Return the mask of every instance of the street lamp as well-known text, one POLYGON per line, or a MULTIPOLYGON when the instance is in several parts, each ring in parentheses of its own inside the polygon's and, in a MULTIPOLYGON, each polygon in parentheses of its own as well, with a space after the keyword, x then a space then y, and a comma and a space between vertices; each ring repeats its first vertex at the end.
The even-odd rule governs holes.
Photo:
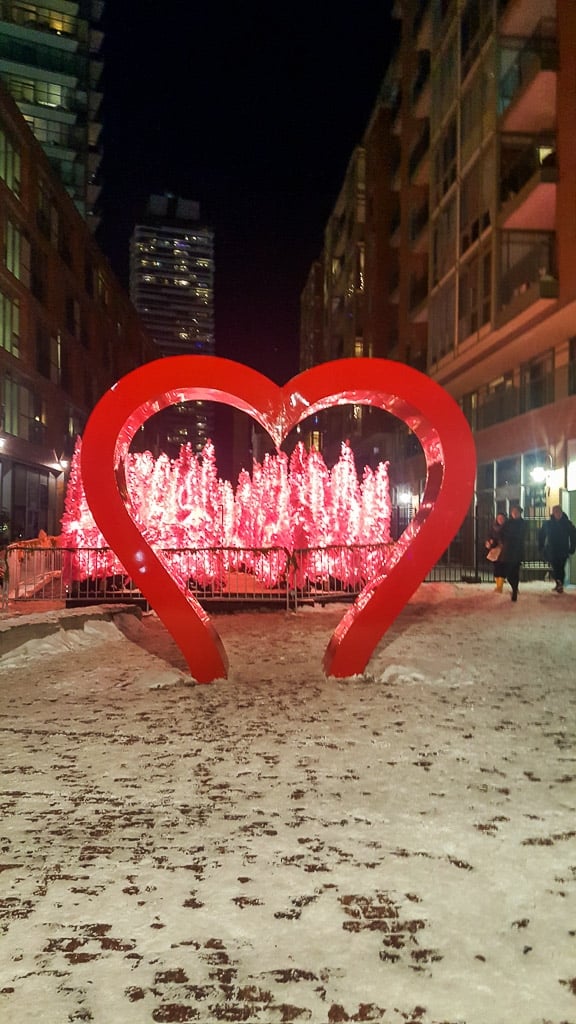
POLYGON ((544 483, 546 479, 547 473, 546 469, 541 466, 535 466, 530 472, 530 477, 534 483, 544 483))
POLYGON ((547 506, 551 500, 551 489, 556 490, 559 485, 559 478, 562 472, 555 469, 553 456, 548 452, 543 452, 540 457, 540 461, 532 467, 529 473, 530 478, 535 486, 535 490, 539 488, 540 494, 540 502, 542 506, 547 506))
POLYGON ((545 458, 549 460, 549 465, 545 466, 540 464, 534 466, 530 471, 530 476, 533 482, 542 484, 545 483, 549 485, 550 481, 550 477, 554 471, 554 467, 552 455, 549 453, 545 453, 545 458))
POLYGON ((398 490, 397 497, 398 504, 406 506, 412 505, 413 497, 412 492, 406 489, 398 490))

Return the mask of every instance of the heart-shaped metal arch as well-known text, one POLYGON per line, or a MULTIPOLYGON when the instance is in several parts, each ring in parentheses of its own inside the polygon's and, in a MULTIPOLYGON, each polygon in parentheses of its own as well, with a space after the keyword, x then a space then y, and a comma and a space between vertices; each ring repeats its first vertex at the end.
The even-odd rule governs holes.
POLYGON ((377 644, 452 539, 462 523, 474 492, 475 452, 472 435, 460 408, 447 392, 424 374, 397 362, 375 359, 345 359, 318 365, 298 375, 281 387, 244 364, 211 356, 176 356, 148 363, 126 375, 103 396, 91 414, 82 439, 82 475, 87 502, 102 534, 182 650, 194 678, 201 683, 227 676, 228 664, 222 642, 210 619, 197 600, 174 579, 162 555, 151 548, 131 514, 125 478, 125 461, 133 436, 147 419, 169 405, 191 400, 216 401, 246 412, 266 430, 278 448, 291 430, 310 415, 340 404, 363 404, 384 409, 406 424, 418 438, 425 456, 427 475, 424 495, 415 516, 395 546, 392 562, 384 574, 369 582, 341 620, 326 649, 323 666, 327 675, 346 677, 363 672, 377 644))

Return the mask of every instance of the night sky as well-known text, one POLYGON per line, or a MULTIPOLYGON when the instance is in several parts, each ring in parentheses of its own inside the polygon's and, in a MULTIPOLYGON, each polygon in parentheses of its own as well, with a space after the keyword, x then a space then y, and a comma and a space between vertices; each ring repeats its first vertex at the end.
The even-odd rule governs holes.
POLYGON ((281 383, 298 370, 299 300, 311 263, 321 252, 324 226, 335 202, 354 146, 360 141, 379 90, 398 23, 391 19, 392 0, 357 2, 342 8, 322 3, 227 3, 178 0, 159 5, 156 0, 108 0, 104 22, 105 44, 102 224, 96 237, 121 281, 127 286, 128 241, 139 206, 150 193, 169 191, 200 202, 202 217, 216 229, 216 354, 240 359, 281 383))

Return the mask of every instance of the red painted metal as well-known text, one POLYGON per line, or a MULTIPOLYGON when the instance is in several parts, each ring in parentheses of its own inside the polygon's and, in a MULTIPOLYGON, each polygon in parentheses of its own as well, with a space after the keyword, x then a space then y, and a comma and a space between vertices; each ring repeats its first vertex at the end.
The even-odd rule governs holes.
POLYGON ((425 491, 416 515, 395 546, 395 555, 386 573, 371 581, 342 619, 329 642, 322 664, 327 675, 346 677, 363 672, 377 644, 452 539, 462 523, 474 492, 475 450, 470 428, 456 402, 432 379, 400 363, 375 359, 346 359, 322 364, 302 373, 281 388, 255 370, 233 361, 210 356, 177 356, 148 363, 125 376, 103 396, 90 417, 82 439, 82 475, 86 497, 96 523, 133 580, 155 610, 183 652, 195 680, 205 683, 227 675, 228 662, 221 640, 207 614, 181 581, 171 574, 160 553, 154 551, 142 535, 126 486, 124 464, 132 439, 144 422, 161 409, 178 402, 197 400, 221 402, 247 413, 267 431, 277 447, 295 426, 318 411, 341 404, 362 404, 383 408, 408 426, 418 438, 425 456, 427 475, 425 491))

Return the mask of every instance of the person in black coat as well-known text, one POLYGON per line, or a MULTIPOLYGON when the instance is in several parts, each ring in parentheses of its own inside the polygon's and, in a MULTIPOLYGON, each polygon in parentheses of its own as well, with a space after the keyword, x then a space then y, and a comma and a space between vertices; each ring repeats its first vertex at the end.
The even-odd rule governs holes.
POLYGON ((527 524, 522 515, 523 511, 520 506, 516 505, 510 508, 510 516, 502 526, 500 537, 503 548, 501 559, 505 563, 507 572, 506 577, 512 589, 511 600, 516 603, 518 595, 519 578, 521 564, 524 557, 524 549, 527 524))
POLYGON ((538 543, 541 556, 548 559, 555 582, 554 592, 563 593, 566 564, 568 557, 576 551, 576 528, 558 504, 552 510, 549 520, 542 525, 538 537, 538 543))

